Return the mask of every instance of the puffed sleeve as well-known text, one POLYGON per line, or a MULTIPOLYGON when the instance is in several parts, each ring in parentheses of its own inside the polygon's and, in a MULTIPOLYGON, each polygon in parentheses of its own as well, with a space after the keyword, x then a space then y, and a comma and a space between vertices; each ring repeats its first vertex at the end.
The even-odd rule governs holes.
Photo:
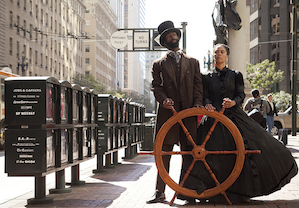
POLYGON ((241 106, 245 98, 244 87, 244 82, 242 73, 238 71, 235 71, 235 95, 234 99, 237 104, 237 105, 241 106))
POLYGON ((211 74, 212 73, 207 73, 209 74, 202 74, 202 77, 203 87, 204 85, 203 90, 203 96, 204 98, 203 103, 204 105, 208 104, 212 104, 212 101, 208 98, 210 97, 209 90, 209 81, 211 74))

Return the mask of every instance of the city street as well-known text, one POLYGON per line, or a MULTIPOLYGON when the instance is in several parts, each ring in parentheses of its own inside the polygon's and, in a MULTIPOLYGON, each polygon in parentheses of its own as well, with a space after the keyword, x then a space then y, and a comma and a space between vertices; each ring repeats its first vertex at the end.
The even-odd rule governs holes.
MULTIPOLYGON (((31 207, 46 207, 50 208, 59 207, 98 207, 121 208, 156 208, 169 207, 168 202, 172 199, 174 192, 167 187, 166 192, 166 203, 150 204, 144 203, 154 194, 155 183, 157 171, 154 160, 154 156, 150 155, 139 155, 129 160, 121 160, 123 153, 121 150, 119 156, 122 164, 116 166, 105 170, 101 173, 93 174, 92 171, 96 166, 96 160, 95 158, 80 164, 80 180, 84 180, 87 184, 80 186, 74 186, 71 193, 57 194, 49 194, 48 190, 55 187, 55 174, 51 174, 46 177, 47 191, 47 197, 53 198, 53 203, 36 205, 27 205, 27 199, 34 197, 34 177, 8 177, 4 172, 4 151, 0 152, 0 181, 1 185, 0 194, 0 207, 6 208, 31 207)), ((185 205, 183 201, 176 199, 172 207, 216 207, 220 208, 229 207, 234 207, 243 208, 247 207, 272 208, 291 208, 299 207, 299 174, 280 190, 270 195, 254 198, 250 203, 229 205, 223 204, 208 204, 198 203, 195 205, 185 205)), ((299 135, 295 136, 288 135, 288 147, 299 165, 299 135)), ((174 180, 178 179, 179 174, 180 156, 173 156, 171 164, 171 176, 174 180)), ((66 182, 70 181, 70 170, 66 168, 66 182)))

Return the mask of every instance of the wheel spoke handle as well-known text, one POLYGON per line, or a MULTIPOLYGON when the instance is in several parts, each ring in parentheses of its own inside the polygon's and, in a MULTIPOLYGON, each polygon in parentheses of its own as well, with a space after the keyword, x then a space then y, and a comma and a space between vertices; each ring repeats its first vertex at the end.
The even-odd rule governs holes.
POLYGON ((207 155, 217 155, 232 154, 238 154, 238 151, 236 150, 231 151, 223 150, 224 151, 221 150, 219 151, 207 151, 207 155))
POLYGON ((261 152, 261 150, 245 150, 245 154, 260 154, 261 152))
POLYGON ((142 155, 154 155, 154 151, 141 151, 137 154, 142 155))
MULTIPOLYGON (((181 119, 179 120, 178 121, 178 122, 182 128, 187 138, 191 143, 194 148, 196 146, 196 144, 193 139, 188 130, 185 126, 181 119)), ((173 106, 171 106, 171 109, 173 113, 173 115, 176 115, 177 113, 173 106)))
POLYGON ((204 158, 202 161, 210 175, 214 181, 217 187, 220 185, 220 184, 216 176, 213 172, 209 165, 208 164, 204 158))
POLYGON ((162 157, 164 155, 190 155, 193 153, 190 151, 162 151, 161 153, 162 157))
POLYGON ((221 192, 221 194, 222 194, 229 205, 232 205, 232 203, 229 199, 225 192, 226 191, 221 192))
POLYGON ((216 118, 213 124, 209 130, 201 146, 204 147, 205 147, 205 145, 208 141, 210 138, 210 137, 216 126, 216 124, 220 121, 217 119, 216 118))

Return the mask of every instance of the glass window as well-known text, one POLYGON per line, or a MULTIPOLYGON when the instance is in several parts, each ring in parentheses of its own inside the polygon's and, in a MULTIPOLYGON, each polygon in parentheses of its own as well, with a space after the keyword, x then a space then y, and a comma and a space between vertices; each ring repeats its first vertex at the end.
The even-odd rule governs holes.
POLYGON ((256 46, 250 49, 250 62, 251 64, 255 64, 259 62, 258 55, 258 46, 256 46))
POLYGON ((54 94, 54 87, 53 85, 48 83, 47 85, 46 94, 46 106, 47 104, 46 113, 46 118, 47 116, 46 120, 50 122, 54 122, 55 109, 54 104, 55 103, 54 98, 55 97, 54 94))
POLYGON ((88 115, 88 105, 87 98, 88 100, 88 95, 85 95, 83 101, 83 121, 87 121, 88 117, 87 113, 88 115))
POLYGON ((280 7, 280 1, 278 0, 271 0, 271 7, 280 7))
POLYGON ((254 13, 256 10, 260 9, 261 4, 261 0, 250 0, 250 14, 254 13))
POLYGON ((78 121, 79 111, 78 96, 78 92, 73 92, 73 120, 74 120, 78 121))
POLYGON ((87 45, 85 47, 85 52, 90 52, 90 47, 91 46, 87 45))
POLYGON ((271 23, 270 21, 270 23, 271 31, 273 35, 278 35, 280 31, 280 19, 279 14, 274 14, 276 15, 271 15, 270 18, 271 23))
POLYGON ((259 33, 258 19, 256 19, 250 23, 250 41, 251 41, 256 38, 258 37, 259 33))
POLYGON ((66 96, 67 90, 64 88, 62 88, 61 91, 61 120, 63 121, 67 121, 68 117, 68 109, 66 96))

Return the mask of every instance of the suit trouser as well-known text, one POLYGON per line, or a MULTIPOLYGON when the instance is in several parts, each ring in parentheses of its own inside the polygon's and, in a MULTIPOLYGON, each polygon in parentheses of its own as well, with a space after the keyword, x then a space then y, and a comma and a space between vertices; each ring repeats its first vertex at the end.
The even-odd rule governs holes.
MULTIPOLYGON (((163 181, 158 172, 157 176, 156 191, 163 193, 165 191, 165 187, 166 185, 164 181, 163 181)), ((166 156, 162 156, 162 160, 165 168, 168 174, 169 172, 170 162, 171 156, 169 155, 164 155, 166 156)), ((191 150, 192 148, 192 146, 186 146, 188 145, 184 142, 181 142, 180 146, 181 150, 185 151, 187 150, 191 150)), ((162 151, 172 151, 174 146, 175 145, 171 145, 163 144, 162 147, 162 151)), ((183 158, 184 160, 184 155, 183 158)))

